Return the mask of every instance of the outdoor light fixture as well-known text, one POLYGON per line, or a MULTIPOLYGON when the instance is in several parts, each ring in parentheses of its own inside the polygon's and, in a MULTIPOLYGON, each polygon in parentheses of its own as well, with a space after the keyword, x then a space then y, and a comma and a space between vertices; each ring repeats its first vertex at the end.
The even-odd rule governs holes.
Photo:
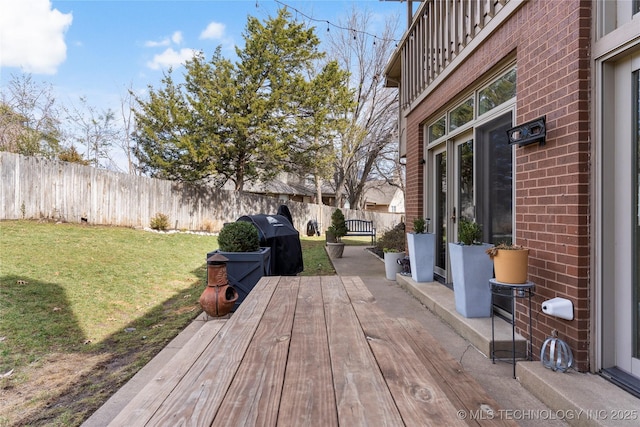
POLYGON ((545 116, 544 116, 534 120, 520 125, 507 130, 508 139, 510 144, 518 144, 519 146, 523 146, 538 142, 540 146, 545 145, 546 129, 545 116))

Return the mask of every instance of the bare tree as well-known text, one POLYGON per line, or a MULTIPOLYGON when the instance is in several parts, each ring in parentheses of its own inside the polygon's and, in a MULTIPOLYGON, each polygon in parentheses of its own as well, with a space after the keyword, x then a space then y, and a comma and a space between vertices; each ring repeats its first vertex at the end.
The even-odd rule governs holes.
POLYGON ((121 138, 117 141, 117 145, 120 147, 126 158, 128 171, 129 174, 136 175, 140 174, 140 170, 135 160, 134 149, 135 142, 132 137, 135 127, 134 113, 133 108, 134 104, 133 87, 130 85, 125 95, 120 100, 120 110, 122 122, 122 133, 121 138))
POLYGON ((110 109, 98 111, 94 106, 89 105, 86 97, 80 97, 80 107, 74 105, 69 109, 67 109, 67 117, 70 123, 73 127, 70 131, 71 139, 86 148, 84 157, 89 161, 92 166, 101 167, 108 169, 118 169, 111 157, 111 149, 120 136, 115 121, 115 113, 110 109))
POLYGON ((329 37, 330 50, 329 57, 338 61, 342 68, 351 74, 350 86, 355 90, 356 104, 350 115, 350 126, 343 134, 336 149, 337 158, 333 183, 336 193, 336 203, 341 206, 346 201, 352 209, 362 208, 365 185, 368 180, 386 177, 389 169, 394 169, 397 162, 397 131, 398 97, 397 90, 386 88, 384 84, 384 68, 395 46, 394 36, 398 20, 396 16, 387 18, 379 35, 374 36, 368 31, 362 31, 373 27, 374 16, 366 10, 354 8, 345 22, 339 26, 351 29, 333 33, 329 37))
POLYGON ((22 74, 20 75, 13 75, 6 88, 2 88, 0 107, 0 150, 14 152, 26 155, 39 155, 49 158, 54 158, 60 150, 61 129, 60 124, 60 113, 53 95, 51 85, 35 82, 30 74, 22 74))

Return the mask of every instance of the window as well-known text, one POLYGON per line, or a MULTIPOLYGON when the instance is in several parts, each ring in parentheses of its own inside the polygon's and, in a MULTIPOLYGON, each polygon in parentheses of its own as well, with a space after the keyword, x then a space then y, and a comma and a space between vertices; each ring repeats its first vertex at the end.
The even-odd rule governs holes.
POLYGON ((446 134, 446 119, 444 116, 438 120, 428 127, 428 142, 432 142, 440 138, 446 134))
POLYGON ((472 97, 460 105, 449 112, 449 131, 452 131, 460 127, 474 119, 474 101, 472 97))
POLYGON ((506 102, 516 97, 516 87, 517 67, 514 66, 495 80, 472 95, 462 103, 447 111, 445 115, 441 117, 429 125, 427 139, 428 143, 435 142, 449 133, 453 132, 467 124, 472 123, 478 116, 488 112, 506 102), (476 116, 475 109, 475 104, 476 94, 478 101, 478 111, 476 116))
POLYGON ((479 91, 478 115, 481 115, 516 96, 516 75, 517 68, 515 67, 484 88, 479 91))

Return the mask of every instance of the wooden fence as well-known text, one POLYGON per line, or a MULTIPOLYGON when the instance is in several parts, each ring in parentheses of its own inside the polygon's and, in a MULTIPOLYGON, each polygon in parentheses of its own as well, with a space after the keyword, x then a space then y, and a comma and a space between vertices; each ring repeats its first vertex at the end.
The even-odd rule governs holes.
MULTIPOLYGON (((242 215, 275 214, 283 202, 274 198, 213 188, 206 186, 197 186, 114 172, 76 164, 4 152, 0 152, 0 220, 19 219, 42 219, 68 222, 131 227, 148 227, 152 218, 158 213, 168 215, 171 227, 180 230, 204 230, 219 231, 225 222, 232 222, 242 215)), ((323 230, 330 224, 330 218, 333 207, 289 201, 287 205, 292 213, 295 227, 304 235, 309 219, 317 220, 323 230)), ((401 215, 388 213, 343 209, 346 218, 373 220, 380 234, 400 221, 401 215)))

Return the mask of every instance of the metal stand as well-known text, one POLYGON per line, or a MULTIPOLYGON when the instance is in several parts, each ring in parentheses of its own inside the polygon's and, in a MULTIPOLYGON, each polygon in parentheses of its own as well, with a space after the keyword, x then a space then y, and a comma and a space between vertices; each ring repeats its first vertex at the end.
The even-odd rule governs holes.
MULTIPOLYGON (((511 298, 512 306, 514 309, 513 318, 511 323, 512 327, 512 345, 510 358, 496 358, 494 319, 495 315, 492 309, 491 316, 492 342, 491 349, 491 355, 493 364, 496 360, 503 361, 510 361, 513 365, 513 378, 516 379, 516 357, 523 354, 516 352, 515 339, 515 298, 528 298, 528 313, 529 326, 526 351, 524 355, 526 360, 532 360, 532 322, 531 318, 532 306, 531 298, 533 294, 534 283, 528 282, 521 284, 515 284, 499 282, 495 279, 490 279, 490 283, 492 298, 492 307, 495 295, 511 298)), ((509 352, 509 350, 497 350, 503 352, 509 352)))

